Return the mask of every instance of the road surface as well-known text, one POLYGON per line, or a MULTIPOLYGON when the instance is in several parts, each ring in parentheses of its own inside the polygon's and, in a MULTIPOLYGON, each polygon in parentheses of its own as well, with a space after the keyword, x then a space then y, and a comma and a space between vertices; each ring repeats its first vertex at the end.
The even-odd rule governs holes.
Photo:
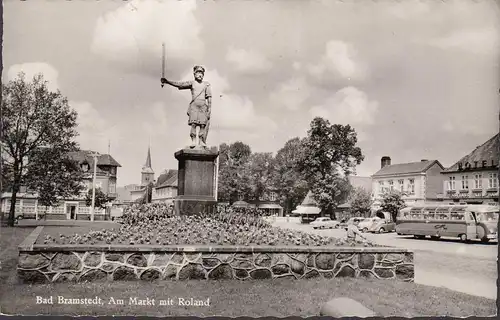
MULTIPOLYGON (((377 244, 410 249, 415 251, 415 282, 426 285, 447 287, 452 290, 493 299, 497 298, 497 289, 496 285, 497 275, 497 263, 498 245, 497 241, 484 244, 479 242, 464 243, 457 239, 442 239, 438 240, 422 239, 415 239, 410 236, 400 236, 395 233, 377 234, 368 233, 364 235, 372 242, 377 244)), ((273 226, 339 238, 345 237, 346 233, 343 229, 314 230, 309 224, 301 224, 297 219, 278 218, 273 222, 273 226)))

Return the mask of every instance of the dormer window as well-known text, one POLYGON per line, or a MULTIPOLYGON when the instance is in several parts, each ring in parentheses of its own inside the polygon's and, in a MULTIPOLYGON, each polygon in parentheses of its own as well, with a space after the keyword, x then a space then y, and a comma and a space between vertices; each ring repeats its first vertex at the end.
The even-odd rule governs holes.
POLYGON ((90 166, 88 162, 86 161, 84 161, 81 165, 81 167, 82 171, 86 173, 87 172, 90 170, 90 166))

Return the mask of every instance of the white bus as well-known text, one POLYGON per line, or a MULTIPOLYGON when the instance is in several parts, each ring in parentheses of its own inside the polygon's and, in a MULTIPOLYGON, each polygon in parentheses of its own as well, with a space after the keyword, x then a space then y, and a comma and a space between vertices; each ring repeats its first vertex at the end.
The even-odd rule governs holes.
POLYGON ((469 240, 478 239, 483 242, 487 242, 490 240, 498 240, 498 231, 499 205, 428 205, 426 206, 415 206, 402 209, 398 214, 396 224, 396 232, 400 235, 412 235, 417 238, 424 238, 429 235, 432 239, 438 239, 441 237, 457 237, 465 242, 469 240))

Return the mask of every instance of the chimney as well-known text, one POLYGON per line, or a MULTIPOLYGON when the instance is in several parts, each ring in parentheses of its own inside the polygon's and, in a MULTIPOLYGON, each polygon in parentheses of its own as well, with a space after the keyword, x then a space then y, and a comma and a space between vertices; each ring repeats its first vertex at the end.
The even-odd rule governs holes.
POLYGON ((421 162, 425 162, 429 160, 428 159, 421 159, 421 162))
POLYGON ((387 166, 391 165, 391 158, 388 156, 383 156, 381 159, 381 168, 385 168, 383 167, 387 166))

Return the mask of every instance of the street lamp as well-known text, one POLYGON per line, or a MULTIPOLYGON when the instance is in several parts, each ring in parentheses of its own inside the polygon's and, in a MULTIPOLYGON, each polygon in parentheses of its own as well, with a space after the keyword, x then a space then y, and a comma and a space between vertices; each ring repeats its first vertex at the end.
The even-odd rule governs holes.
POLYGON ((97 158, 100 154, 96 152, 92 152, 91 155, 93 158, 93 162, 94 166, 93 171, 92 193, 91 215, 91 221, 94 221, 95 201, 95 190, 96 178, 97 162, 97 158))

